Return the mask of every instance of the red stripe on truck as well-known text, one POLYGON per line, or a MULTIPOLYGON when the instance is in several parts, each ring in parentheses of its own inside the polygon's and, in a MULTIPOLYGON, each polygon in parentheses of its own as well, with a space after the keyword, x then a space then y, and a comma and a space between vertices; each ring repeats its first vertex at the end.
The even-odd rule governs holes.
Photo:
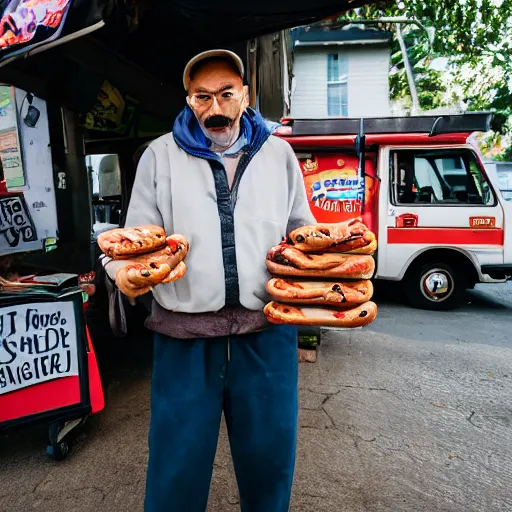
POLYGON ((388 244, 432 244, 455 245, 503 245, 504 237, 503 229, 498 228, 488 229, 456 228, 387 228, 388 244))

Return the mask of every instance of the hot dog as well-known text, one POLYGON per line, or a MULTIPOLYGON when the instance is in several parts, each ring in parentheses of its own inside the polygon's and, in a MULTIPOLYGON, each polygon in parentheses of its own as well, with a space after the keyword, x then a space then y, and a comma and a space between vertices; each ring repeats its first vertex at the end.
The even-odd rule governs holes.
MULTIPOLYGON (((177 266, 180 262, 184 260, 188 253, 189 249, 189 243, 182 235, 177 234, 166 237, 166 244, 163 248, 150 253, 146 253, 129 258, 129 262, 140 263, 146 265, 150 265, 154 263, 167 264, 172 269, 177 266)), ((128 260, 123 258, 124 262, 128 260)))
POLYGON ((118 228, 101 233, 98 237, 97 242, 100 248, 105 255, 114 259, 127 258, 156 251, 165 247, 166 243, 166 235, 165 231, 162 227, 154 225, 148 225, 139 227, 127 228, 118 228))
POLYGON ((186 264, 182 261, 177 266, 171 270, 170 274, 162 281, 163 285, 165 283, 170 283, 182 278, 185 274, 187 270, 186 264))
POLYGON ((299 250, 287 244, 281 244, 270 249, 267 254, 266 263, 268 271, 272 274, 278 276, 291 276, 321 278, 364 279, 370 279, 373 275, 375 268, 375 262, 372 256, 366 255, 340 254, 336 253, 316 254, 304 254, 299 250))
POLYGON ((129 297, 134 298, 150 291, 152 287, 162 283, 170 283, 184 276, 187 269, 183 261, 187 256, 190 246, 187 240, 183 235, 176 234, 166 237, 163 229, 156 226, 144 226, 140 228, 117 229, 101 234, 104 235, 98 243, 107 256, 103 263, 111 279, 115 279, 118 288, 129 297))
POLYGON ((275 301, 294 304, 334 306, 341 308, 352 308, 357 305, 362 304, 370 300, 373 294, 373 286, 370 280, 365 280, 349 282, 332 281, 328 282, 322 281, 306 281, 298 279, 290 280, 292 279, 273 278, 267 284, 266 289, 275 301))
POLYGON ((151 287, 161 283, 167 278, 171 272, 171 268, 169 265, 156 263, 151 265, 151 266, 138 263, 133 263, 119 269, 116 275, 116 283, 120 286, 125 285, 127 289, 136 288, 151 287))
POLYGON ((123 258, 111 259, 105 263, 105 267, 110 266, 116 267, 117 270, 129 266, 141 269, 145 266, 149 271, 159 268, 163 265, 169 266, 169 273, 182 262, 188 254, 189 244, 187 240, 181 235, 172 235, 166 238, 167 243, 165 247, 154 252, 139 255, 128 258, 123 258))
POLYGON ((269 322, 277 324, 288 324, 299 325, 352 328, 365 326, 373 322, 377 315, 377 308, 376 304, 370 301, 355 307, 351 309, 342 311, 330 308, 316 307, 296 307, 275 302, 268 303, 264 308, 264 312, 269 322))
POLYGON ((361 218, 351 219, 351 220, 339 223, 328 223, 304 226, 293 231, 289 235, 287 243, 304 252, 331 252, 357 254, 364 254, 373 255, 377 247, 376 235, 363 223, 361 218))

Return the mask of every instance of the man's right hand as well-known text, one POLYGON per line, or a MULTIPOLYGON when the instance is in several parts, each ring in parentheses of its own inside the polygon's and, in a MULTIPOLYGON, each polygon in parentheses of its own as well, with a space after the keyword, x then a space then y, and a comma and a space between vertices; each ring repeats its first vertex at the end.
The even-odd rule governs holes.
POLYGON ((129 298, 135 298, 151 291, 152 287, 164 282, 168 277, 171 272, 171 267, 166 264, 154 264, 151 266, 138 263, 132 263, 116 270, 115 282, 120 291, 129 298))
MULTIPOLYGON (((102 262, 107 274, 121 292, 130 299, 134 299, 149 292, 155 285, 174 282, 185 275, 187 268, 183 260, 189 250, 188 242, 180 235, 174 235, 167 238, 167 243, 165 247, 157 251, 140 255, 130 259, 114 259, 104 256, 102 262)), ((115 239, 113 235, 109 237, 110 242, 115 239)))

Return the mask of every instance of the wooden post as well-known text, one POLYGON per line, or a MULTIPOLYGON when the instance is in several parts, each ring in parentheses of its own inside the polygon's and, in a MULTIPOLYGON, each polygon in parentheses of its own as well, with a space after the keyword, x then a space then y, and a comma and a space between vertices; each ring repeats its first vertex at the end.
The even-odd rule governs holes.
POLYGON ((282 118, 284 102, 282 92, 282 86, 283 74, 282 69, 283 61, 282 56, 281 33, 275 33, 262 36, 258 38, 258 69, 259 101, 259 109, 262 115, 266 118, 274 121, 278 121, 282 118))
POLYGON ((258 91, 258 78, 257 59, 258 43, 257 39, 253 39, 249 41, 248 47, 249 56, 248 54, 249 70, 249 94, 250 96, 249 101, 251 108, 256 108, 256 104, 258 91))

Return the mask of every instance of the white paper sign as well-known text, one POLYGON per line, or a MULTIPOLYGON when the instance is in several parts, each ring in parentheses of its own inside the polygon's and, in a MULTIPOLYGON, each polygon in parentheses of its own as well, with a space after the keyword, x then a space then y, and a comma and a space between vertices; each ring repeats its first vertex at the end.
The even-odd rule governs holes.
MULTIPOLYGON (((34 97, 31 105, 39 110, 40 116, 35 126, 31 127, 23 122, 18 123, 17 128, 8 120, 7 125, 3 124, 7 116, 2 116, 2 90, 0 87, 0 155, 7 181, 8 192, 16 192, 17 196, 3 195, 0 199, 0 256, 32 251, 42 251, 46 239, 58 238, 58 226, 54 176, 47 108, 46 103, 43 99, 34 97), (2 128, 15 129, 19 139, 19 145, 10 132, 2 132, 2 128)), ((15 102, 12 98, 12 105, 16 107, 13 117, 23 118, 29 105, 27 92, 20 89, 15 89, 15 102)))
POLYGON ((74 308, 72 302, 43 302, 40 303, 21 304, 0 308, 0 395, 54 379, 78 375, 77 342, 74 308))

